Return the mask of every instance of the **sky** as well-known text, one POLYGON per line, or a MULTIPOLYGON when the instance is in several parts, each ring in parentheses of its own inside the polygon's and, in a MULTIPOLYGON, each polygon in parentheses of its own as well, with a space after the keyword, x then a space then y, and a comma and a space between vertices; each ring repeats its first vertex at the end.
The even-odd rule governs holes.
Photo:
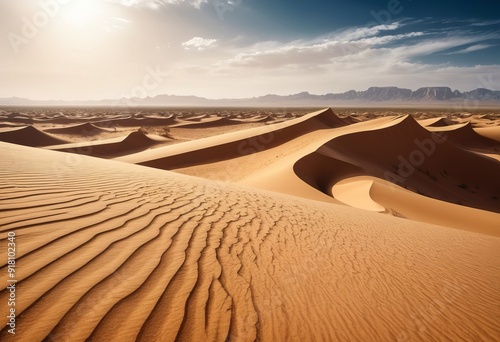
POLYGON ((500 1, 487 0, 466 1, 390 0, 355 1, 333 0, 85 0, 0 0, 0 98, 13 96, 41 100, 92 100, 155 96, 160 94, 200 96, 210 98, 241 98, 273 94, 286 95, 306 91, 315 94, 337 93, 352 90, 364 90, 372 86, 394 86, 413 89, 426 86, 446 86, 463 91, 481 88, 500 90, 500 1))

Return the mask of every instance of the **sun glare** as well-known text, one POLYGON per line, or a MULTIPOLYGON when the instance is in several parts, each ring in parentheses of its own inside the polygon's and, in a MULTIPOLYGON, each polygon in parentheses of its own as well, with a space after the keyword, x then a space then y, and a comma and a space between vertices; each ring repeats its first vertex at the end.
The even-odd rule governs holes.
POLYGON ((73 0, 62 8, 62 15, 64 19, 68 24, 77 25, 87 25, 92 23, 98 18, 102 11, 102 3, 98 0, 73 0))

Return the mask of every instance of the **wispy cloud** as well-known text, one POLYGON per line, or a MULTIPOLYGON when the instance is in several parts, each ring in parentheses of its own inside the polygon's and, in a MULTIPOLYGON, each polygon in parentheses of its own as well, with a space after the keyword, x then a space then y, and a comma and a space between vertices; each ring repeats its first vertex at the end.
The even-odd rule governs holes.
POLYGON ((217 39, 207 39, 199 37, 195 37, 181 44, 187 50, 197 50, 199 51, 214 47, 217 41, 217 39))
POLYGON ((231 58, 220 61, 217 65, 223 67, 265 68, 269 69, 287 66, 303 66, 330 67, 351 61, 355 61, 362 64, 371 65, 375 62, 385 65, 387 61, 400 65, 410 63, 421 57, 456 49, 469 45, 475 44, 464 49, 449 54, 462 54, 492 47, 481 42, 500 38, 497 33, 484 33, 474 32, 469 28, 462 30, 432 27, 419 31, 395 34, 407 29, 408 23, 401 21, 385 25, 375 25, 363 27, 352 28, 330 34, 325 38, 307 41, 296 41, 284 43, 269 42, 265 44, 261 43, 236 54, 231 58))
POLYGON ((447 53, 445 54, 447 55, 460 54, 464 54, 476 51, 478 51, 492 47, 493 47, 493 45, 481 44, 477 44, 468 47, 464 49, 459 50, 447 53))
POLYGON ((500 20, 493 20, 479 21, 479 20, 472 23, 470 24, 473 26, 487 26, 498 25, 500 24, 500 20))
POLYGON ((392 31, 397 29, 402 26, 402 22, 393 22, 395 23, 381 25, 362 27, 345 30, 336 35, 338 39, 345 40, 354 40, 369 37, 375 36, 384 31, 392 31))
POLYGON ((220 65, 274 68, 286 65, 317 65, 329 64, 335 59, 360 54, 361 52, 401 40, 421 36, 425 34, 421 32, 411 32, 406 34, 388 35, 377 37, 372 36, 366 37, 366 34, 340 35, 335 37, 331 37, 320 42, 313 42, 297 41, 267 50, 262 50, 249 53, 239 53, 233 58, 221 62, 220 65), (358 37, 360 39, 345 40, 346 36, 348 38, 358 37))

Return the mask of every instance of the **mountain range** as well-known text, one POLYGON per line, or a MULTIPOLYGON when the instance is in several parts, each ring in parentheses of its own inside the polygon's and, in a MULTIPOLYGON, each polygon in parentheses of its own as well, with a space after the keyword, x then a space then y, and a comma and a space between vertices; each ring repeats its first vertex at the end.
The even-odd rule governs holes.
POLYGON ((161 95, 143 98, 123 98, 116 100, 82 101, 39 101, 15 97, 11 98, 0 98, 0 106, 51 106, 77 105, 100 106, 273 106, 277 105, 296 106, 302 106, 356 104, 416 104, 463 103, 464 105, 487 104, 500 104, 500 91, 480 88, 471 91, 463 92, 446 87, 423 87, 416 90, 394 87, 371 87, 364 91, 351 90, 343 93, 330 93, 322 95, 315 95, 308 92, 303 92, 286 96, 270 94, 258 97, 234 99, 211 99, 195 96, 161 95))

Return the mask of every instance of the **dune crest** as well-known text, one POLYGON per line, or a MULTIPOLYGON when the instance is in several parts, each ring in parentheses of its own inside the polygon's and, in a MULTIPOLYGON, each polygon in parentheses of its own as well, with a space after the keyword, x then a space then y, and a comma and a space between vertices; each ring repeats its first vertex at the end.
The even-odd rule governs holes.
POLYGON ((84 123, 78 125, 66 127, 59 128, 45 129, 45 132, 60 134, 68 134, 77 135, 90 136, 97 135, 103 132, 108 132, 111 130, 98 127, 91 123, 84 123))

